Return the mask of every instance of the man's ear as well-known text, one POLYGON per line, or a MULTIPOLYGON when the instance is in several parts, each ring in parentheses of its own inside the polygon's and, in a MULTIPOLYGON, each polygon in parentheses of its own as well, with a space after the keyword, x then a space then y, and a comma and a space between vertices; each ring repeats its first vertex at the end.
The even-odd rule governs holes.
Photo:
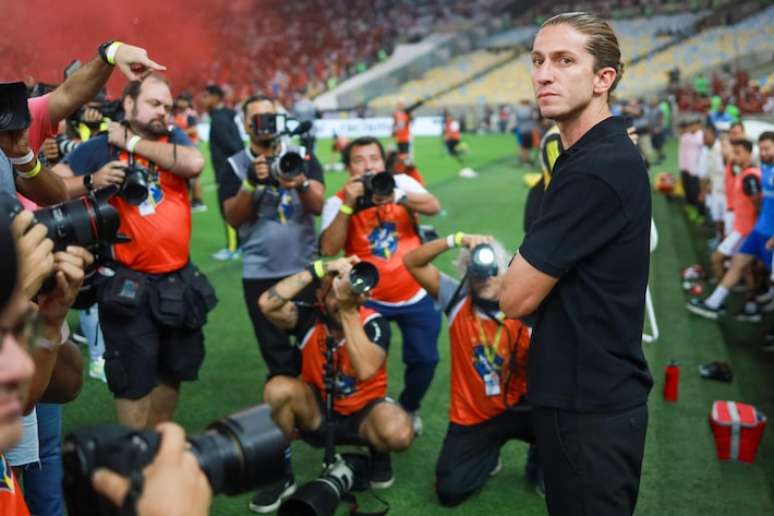
POLYGON ((134 110, 135 104, 135 100, 130 97, 131 96, 126 96, 123 100, 123 105, 124 113, 126 114, 130 113, 134 110))
POLYGON ((615 81, 618 72, 612 67, 605 67, 596 72, 594 80, 593 89, 595 94, 599 95, 609 91, 615 81))

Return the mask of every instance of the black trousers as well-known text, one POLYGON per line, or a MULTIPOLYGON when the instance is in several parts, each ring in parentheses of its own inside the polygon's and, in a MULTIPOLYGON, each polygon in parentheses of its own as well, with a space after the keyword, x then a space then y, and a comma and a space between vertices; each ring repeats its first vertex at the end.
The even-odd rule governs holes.
POLYGON ((299 375, 301 370, 301 359, 299 349, 291 343, 289 336, 285 331, 273 325, 263 314, 258 305, 258 300, 261 294, 283 278, 275 279, 243 279, 243 288, 245 301, 252 323, 261 354, 268 368, 268 378, 278 375, 284 375, 295 377, 299 375))
POLYGON ((497 464, 502 446, 509 440, 516 439, 532 443, 534 436, 530 411, 522 410, 507 410, 500 415, 477 424, 466 426, 450 422, 436 466, 436 493, 441 504, 447 506, 456 506, 475 493, 486 483, 497 464))
POLYGON ((699 199, 701 187, 700 184, 700 179, 696 176, 692 175, 683 169, 681 172, 681 179, 685 195, 685 199, 688 204, 695 206, 702 215, 704 215, 706 211, 705 205, 699 199))
POLYGON ((547 508, 551 516, 621 516, 633 514, 638 496, 648 417, 647 406, 643 404, 635 408, 609 413, 580 413, 536 406, 533 411, 533 422, 541 464, 544 472, 547 508))

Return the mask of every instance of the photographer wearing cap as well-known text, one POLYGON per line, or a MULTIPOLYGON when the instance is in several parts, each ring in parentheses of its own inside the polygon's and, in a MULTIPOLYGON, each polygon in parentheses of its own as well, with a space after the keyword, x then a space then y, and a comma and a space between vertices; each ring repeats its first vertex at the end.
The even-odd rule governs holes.
POLYGON ((354 255, 375 265, 379 271, 381 279, 367 305, 399 325, 403 338, 403 360, 405 364, 404 389, 399 398, 401 405, 413 415, 417 434, 421 433, 421 420, 416 413, 425 394, 431 383, 438 360, 437 341, 440 330, 440 313, 426 292, 407 271, 402 261, 403 254, 421 245, 415 213, 434 215, 441 209, 438 200, 417 182, 406 174, 378 174, 385 171, 385 152, 379 140, 371 137, 361 137, 351 142, 343 156, 350 178, 341 190, 326 201, 321 222, 320 248, 323 255, 332 256, 343 250, 348 255, 354 255))
POLYGON ((282 279, 300 271, 311 261, 316 252, 314 216, 321 213, 324 197, 324 183, 321 165, 313 155, 304 155, 302 149, 289 147, 281 125, 285 115, 278 115, 276 102, 268 97, 254 96, 243 102, 245 129, 251 138, 249 147, 229 157, 230 170, 221 177, 220 189, 224 200, 224 211, 227 222, 237 229, 242 247, 244 297, 261 353, 269 372, 269 377, 280 374, 294 376, 300 372, 300 359, 298 350, 289 345, 288 336, 265 318, 256 302, 263 292, 282 279), (297 158, 290 168, 283 170, 281 165, 292 155, 297 158))
POLYGON ((109 388, 115 397, 119 421, 130 427, 144 427, 170 420, 176 405, 181 381, 196 380, 205 353, 202 329, 209 311, 216 301, 211 284, 189 261, 191 226, 188 180, 199 175, 204 165, 202 156, 179 127, 168 131, 168 119, 172 106, 172 96, 166 80, 153 73, 140 81, 131 81, 125 88, 123 102, 126 118, 123 124, 112 122, 107 133, 93 138, 79 147, 57 167, 72 178, 66 179, 72 195, 79 195, 105 185, 119 185, 119 193, 109 200, 120 216, 120 232, 130 237, 132 241, 111 247, 112 260, 105 269, 115 273, 105 277, 98 290, 99 315, 105 341, 106 374, 109 388))
MULTIPOLYGON (((490 236, 466 234, 459 232, 427 243, 407 253, 403 259, 407 269, 448 316, 451 354, 451 385, 448 429, 436 467, 436 493, 441 504, 448 506, 458 505, 480 489, 488 479, 500 470, 500 449, 510 438, 534 443, 530 408, 526 402, 526 370, 530 336, 529 329, 520 321, 506 318, 497 305, 509 259, 504 247, 490 236), (463 280, 455 280, 432 265, 432 261, 449 249, 460 248, 456 265, 463 280)), ((542 477, 534 448, 530 447, 526 469, 528 479, 542 491, 542 477)))
MULTIPOLYGON (((385 366, 390 339, 389 322, 373 310, 364 307, 364 296, 354 293, 349 271, 359 260, 352 256, 325 263, 319 260, 300 272, 281 281, 260 296, 260 309, 272 323, 294 333, 303 359, 300 377, 282 375, 273 377, 264 388, 264 401, 272 407, 273 418, 288 439, 300 437, 317 446, 324 445, 324 374, 327 339, 332 338, 336 344, 334 358, 337 365, 336 396, 334 403, 336 438, 339 442, 369 444, 372 458, 371 486, 377 488, 388 488, 393 482, 389 451, 403 451, 409 447, 413 438, 411 421, 407 413, 387 398, 387 376, 385 366), (315 288, 315 305, 290 300, 312 284, 315 288)), ((270 512, 296 490, 288 450, 287 478, 278 486, 258 493, 251 504, 251 509, 261 513, 270 512)))
POLYGON ((545 478, 547 507, 551 515, 621 515, 634 513, 638 493, 648 419, 647 400, 653 382, 641 347, 650 256, 651 206, 649 177, 641 156, 627 133, 627 121, 610 115, 608 97, 620 79, 623 67, 617 38, 608 23, 589 13, 559 14, 543 23, 532 46, 532 82, 542 116, 557 122, 564 150, 556 160, 538 217, 531 226, 505 277, 499 305, 510 318, 522 317, 536 312, 529 355, 528 391, 533 410, 533 425, 545 478))

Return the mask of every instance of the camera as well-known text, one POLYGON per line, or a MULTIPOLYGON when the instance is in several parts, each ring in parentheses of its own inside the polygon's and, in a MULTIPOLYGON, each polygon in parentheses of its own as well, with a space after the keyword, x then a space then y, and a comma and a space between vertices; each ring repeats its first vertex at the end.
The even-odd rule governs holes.
MULTIPOLYGON (((88 248, 103 243, 119 243, 128 241, 127 237, 119 233, 120 220, 117 210, 107 202, 116 193, 116 187, 110 187, 97 190, 83 197, 40 209, 34 212, 35 222, 43 224, 47 229, 49 238, 53 241, 55 250, 59 251, 64 250, 70 245, 74 245, 88 248)), ((7 195, 6 201, 11 220, 23 210, 21 204, 13 197, 7 195)))
POLYGON ((494 249, 491 245, 485 243, 475 246, 471 252, 471 259, 468 268, 468 273, 472 278, 479 279, 485 279, 491 277, 497 276, 499 270, 494 249))
POLYGON ((148 198, 148 186, 151 179, 151 173, 148 169, 137 163, 132 161, 128 165, 121 167, 125 174, 124 179, 120 186, 119 195, 128 203, 136 206, 141 204, 148 198))
POLYGON ((276 156, 272 156, 267 159, 271 176, 276 180, 282 179, 292 179, 305 172, 305 162, 303 150, 297 147, 286 147, 280 155, 276 156))
POLYGON ((358 262, 350 269, 349 278, 350 289, 356 294, 364 294, 370 292, 377 284, 379 280, 379 273, 377 268, 372 264, 368 262, 358 262))
MULTIPOLYGON (((237 495, 274 483, 284 475, 284 456, 288 443, 271 419, 271 411, 268 405, 260 405, 228 416, 209 425, 204 432, 187 438, 191 449, 215 494, 237 495)), ((117 514, 118 510, 107 500, 95 493, 91 486, 91 477, 96 468, 107 468, 125 476, 142 473, 143 469, 153 461, 160 444, 160 436, 156 431, 132 429, 119 425, 100 425, 74 431, 66 437, 62 446, 63 484, 68 512, 71 516, 101 516, 117 514)))
POLYGON ((319 477, 302 486, 281 504, 278 511, 278 516, 332 516, 341 500, 343 495, 352 491, 362 491, 368 488, 370 475, 369 471, 370 465, 369 457, 363 454, 351 453, 336 454, 333 462, 325 467, 319 477))
POLYGON ((380 173, 367 172, 360 176, 359 180, 364 184, 364 193, 357 201, 357 209, 363 209, 374 205, 373 195, 377 195, 381 197, 392 196, 395 188, 395 179, 389 171, 379 172, 380 173))

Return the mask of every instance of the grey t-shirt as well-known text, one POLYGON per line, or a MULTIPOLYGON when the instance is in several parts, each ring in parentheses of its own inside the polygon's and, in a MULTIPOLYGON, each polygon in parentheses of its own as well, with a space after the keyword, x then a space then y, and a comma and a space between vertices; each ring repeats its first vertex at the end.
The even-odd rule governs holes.
POLYGON ((534 110, 531 105, 526 105, 520 104, 516 106, 515 111, 516 125, 519 132, 524 133, 532 132, 537 127, 536 123, 534 110))
POLYGON ((16 190, 12 164, 4 153, 0 149, 0 191, 16 196, 16 190))
MULTIPOLYGON (((243 279, 270 279, 284 277, 299 272, 312 260, 316 252, 316 240, 313 215, 305 211, 297 191, 279 188, 259 186, 253 197, 257 216, 237 227, 241 243, 243 264, 243 279)), ((244 181, 248 169, 252 164, 254 158, 250 154, 246 149, 227 159, 234 177, 224 182, 232 182, 238 185, 244 181)))
MULTIPOLYGON (((440 278, 440 283, 436 302, 439 310, 444 311, 454 307, 448 306, 452 299, 460 284, 459 281, 444 273, 441 273, 440 278)), ((458 295, 457 302, 461 301, 467 296, 468 290, 466 286, 462 286, 458 295)))

